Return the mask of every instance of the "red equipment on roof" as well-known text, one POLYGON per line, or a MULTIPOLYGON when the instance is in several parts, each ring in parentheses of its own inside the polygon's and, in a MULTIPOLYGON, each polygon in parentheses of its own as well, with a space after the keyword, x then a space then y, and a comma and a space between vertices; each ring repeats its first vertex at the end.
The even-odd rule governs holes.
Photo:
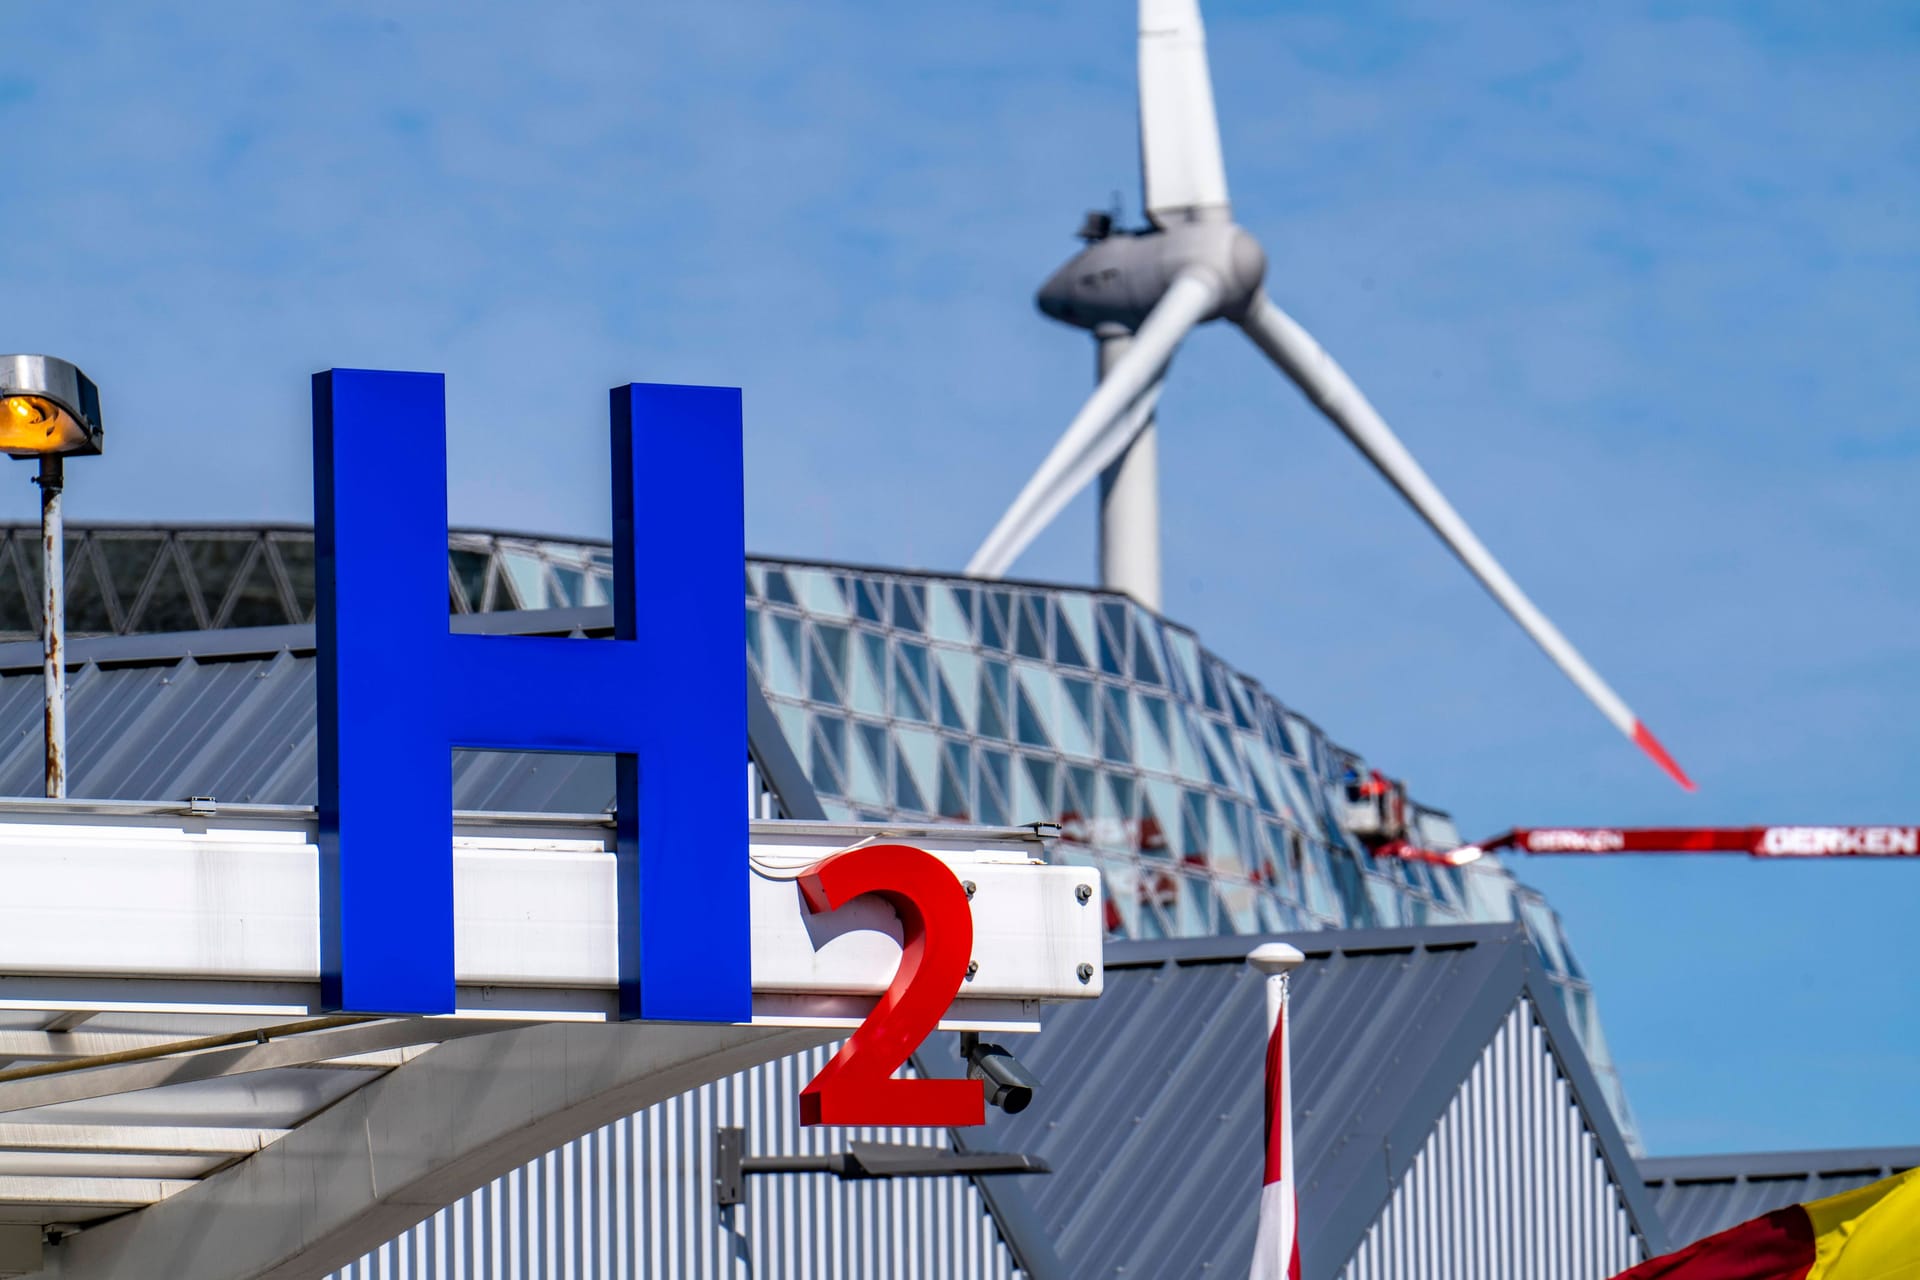
POLYGON ((1756 826, 1723 828, 1517 828, 1490 840, 1445 851, 1427 850, 1399 841, 1378 848, 1375 855, 1461 866, 1487 853, 1509 848, 1531 854, 1714 853, 1744 853, 1755 857, 1920 856, 1920 826, 1756 826))

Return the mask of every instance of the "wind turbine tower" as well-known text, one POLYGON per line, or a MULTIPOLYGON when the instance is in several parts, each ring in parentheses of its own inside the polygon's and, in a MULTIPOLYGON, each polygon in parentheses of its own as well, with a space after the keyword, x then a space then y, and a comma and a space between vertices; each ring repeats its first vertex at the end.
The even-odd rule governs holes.
POLYGON ((1634 713, 1525 594, 1481 542, 1345 372, 1308 332, 1271 300, 1264 287, 1266 255, 1256 239, 1233 220, 1197 0, 1139 0, 1138 64, 1142 179, 1148 228, 1121 231, 1106 214, 1090 214, 1080 233, 1087 245, 1047 280, 1036 299, 1045 315, 1092 332, 1098 350, 1096 389, 967 565, 969 575, 998 578, 1081 488, 1100 481, 1100 571, 1102 584, 1158 611, 1162 604, 1155 410, 1170 361, 1190 329, 1219 318, 1237 325, 1384 476, 1518 624, 1606 718, 1686 789, 1694 785, 1634 713))

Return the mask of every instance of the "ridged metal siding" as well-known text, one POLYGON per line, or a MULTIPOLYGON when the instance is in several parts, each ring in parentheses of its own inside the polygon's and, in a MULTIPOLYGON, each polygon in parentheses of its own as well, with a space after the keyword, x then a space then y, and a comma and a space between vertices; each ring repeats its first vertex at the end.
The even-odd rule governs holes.
POLYGON ((1640 1169, 1669 1234, 1669 1247, 1675 1249, 1779 1208, 1836 1195, 1920 1166, 1920 1147, 1856 1149, 1642 1159, 1640 1169))
POLYGON ((924 1178, 842 1182, 826 1174, 757 1174, 746 1177, 746 1204, 720 1209, 712 1196, 713 1133, 721 1126, 743 1126, 749 1155, 827 1154, 857 1139, 952 1147, 945 1129, 801 1129, 796 1111, 799 1091, 838 1046, 827 1046, 750 1070, 686 1093, 593 1132, 493 1182, 332 1276, 329 1280, 623 1280, 653 1277, 695 1280, 1011 1280, 1021 1275, 970 1178, 924 1178))
POLYGON ((1643 1258, 1644 1249, 1596 1143, 1562 1075, 1529 1000, 1521 999, 1486 1048, 1343 1273, 1343 1280, 1605 1280, 1643 1258))
MULTIPOLYGON (((720 1127, 743 1127, 749 1155, 824 1154, 861 1139, 952 1148, 946 1129, 802 1129, 797 1114, 798 1094, 838 1046, 832 1045, 776 1061, 683 1094, 584 1136, 490 1183, 337 1273, 330 1280, 621 1280, 656 1277, 695 1280, 1010 1280, 1021 1274, 970 1178, 917 1178, 844 1183, 826 1174, 749 1175, 746 1204, 722 1208, 713 1202, 713 1139, 720 1127)), ((782 817, 780 802, 750 760, 746 772, 746 807, 756 820, 782 817)))
MULTIPOLYGON (((1443 1121, 1477 1095, 1475 1149, 1452 1138, 1448 1162, 1425 1161, 1421 1186, 1455 1206, 1491 1201, 1499 1222, 1528 1223, 1542 1192, 1522 1172, 1548 1187, 1584 1187, 1609 1173, 1628 1182, 1610 1190, 1630 1213, 1628 1228, 1659 1235, 1640 1177, 1564 1022, 1524 929, 1511 925, 1294 934, 1284 937, 1308 956, 1291 981, 1296 1143, 1304 1280, 1341 1278, 1443 1121), (1505 1030, 1524 999, 1530 1014, 1524 1038, 1505 1030), (1502 1172, 1497 1178, 1467 1166, 1478 1157, 1502 1172)), ((1264 979, 1243 962, 1255 937, 1109 943, 1102 999, 1047 1008, 1040 1034, 1012 1046, 1044 1085, 1018 1116, 991 1114, 978 1142, 990 1149, 1029 1152, 1049 1161, 1055 1173, 1020 1185, 1032 1223, 1010 1213, 1002 1224, 1024 1249, 1029 1229, 1058 1252, 1062 1274, 1079 1280, 1244 1275, 1252 1252, 1262 1164, 1264 979)), ((1483 1280, 1497 1271, 1427 1269, 1424 1259, 1368 1274, 1417 1280, 1483 1280)), ((1568 1228, 1598 1240, 1603 1219, 1567 1211, 1568 1228)), ((927 1061, 951 1061, 949 1039, 927 1061)))

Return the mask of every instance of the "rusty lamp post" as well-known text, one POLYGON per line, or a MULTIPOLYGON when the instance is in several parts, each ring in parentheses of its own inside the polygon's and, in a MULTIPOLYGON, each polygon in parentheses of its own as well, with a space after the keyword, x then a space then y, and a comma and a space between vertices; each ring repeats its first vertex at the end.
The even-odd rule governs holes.
POLYGON ((61 359, 40 355, 0 355, 0 451, 14 458, 39 458, 37 482, 42 489, 43 623, 45 698, 46 796, 58 799, 66 795, 64 608, 64 559, 62 501, 65 456, 99 454, 103 437, 97 387, 77 367, 61 359))

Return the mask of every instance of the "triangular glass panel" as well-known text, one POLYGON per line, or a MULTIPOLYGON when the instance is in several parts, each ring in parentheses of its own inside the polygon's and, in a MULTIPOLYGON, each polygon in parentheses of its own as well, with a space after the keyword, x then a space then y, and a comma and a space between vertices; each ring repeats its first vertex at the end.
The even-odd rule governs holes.
POLYGON ((750 662, 757 672, 762 665, 761 644, 762 618, 758 609, 750 606, 745 612, 747 651, 750 662))
POLYGON ((1222 714, 1226 710, 1218 676, 1213 662, 1202 660, 1202 678, 1203 702, 1208 710, 1222 714))
POLYGON ((828 751, 837 772, 843 773, 846 757, 846 721, 839 716, 826 714, 815 714, 814 722, 820 738, 828 751))
POLYGON ((852 670, 848 694, 851 708, 876 716, 885 716, 886 650, 884 639, 865 631, 858 633, 859 644, 851 659, 852 670))
POLYGON ((966 788, 950 765, 943 764, 940 771, 939 816, 947 820, 965 822, 971 817, 966 788))
POLYGON ((881 602, 884 596, 884 586, 873 583, 863 578, 855 578, 853 582, 855 590, 855 611, 861 619, 876 623, 884 623, 884 617, 881 602))
POLYGON ((1211 936, 1219 930, 1215 900, 1215 888, 1211 877, 1199 871, 1189 871, 1181 877, 1181 899, 1176 919, 1182 936, 1211 936))
POLYGON ((821 739, 816 721, 815 733, 811 742, 809 777, 816 792, 830 796, 843 794, 835 761, 821 739))
POLYGON ((1185 791, 1182 797, 1182 833, 1180 852, 1183 859, 1204 859, 1208 849, 1208 825, 1207 798, 1203 792, 1185 791))
POLYGON ((1084 736, 1092 733, 1095 721, 1093 685, 1088 681, 1072 677, 1063 677, 1060 682, 1067 695, 1067 700, 1078 719, 1078 726, 1084 736))
POLYGON ((1009 705, 1011 699, 1009 666, 1004 662, 991 659, 983 660, 982 670, 985 683, 983 687, 990 687, 998 696, 999 705, 1004 709, 1009 705))
POLYGON ((481 600, 476 607, 479 612, 488 612, 513 609, 511 589, 506 581, 504 569, 499 556, 492 556, 489 563, 486 586, 481 600))
POLYGON ((29 578, 20 571, 14 538, 8 537, 0 545, 0 632, 12 636, 27 637, 39 631, 38 609, 34 607, 33 593, 37 588, 28 586, 29 578))
POLYGON ((890 758, 887 731, 882 727, 858 721, 853 721, 857 736, 864 750, 865 755, 878 773, 883 775, 888 770, 890 758))
POLYGON ((1298 758, 1299 754, 1292 737, 1287 728, 1285 713, 1277 710, 1270 705, 1266 716, 1265 735, 1270 745, 1283 756, 1298 758))
MULTIPOLYGON (((453 578, 459 589, 459 612, 474 613, 481 611, 490 557, 482 551, 456 548, 449 551, 449 562, 453 578)), ((284 562, 286 547, 280 549, 284 562)), ((311 552, 309 547, 309 571, 311 566, 311 552)))
POLYGON ((845 757, 845 777, 851 798, 865 804, 884 807, 888 804, 887 792, 882 780, 885 775, 881 771, 886 757, 884 732, 856 721, 857 746, 850 746, 845 757))
POLYGON ((906 768, 906 756, 894 756, 893 761, 893 807, 922 814, 928 813, 927 802, 920 797, 920 787, 914 783, 914 776, 906 768))
POLYGON ((920 584, 895 581, 892 585, 892 624, 895 628, 919 634, 925 630, 923 622, 925 599, 925 589, 920 584))
POLYGON ((781 647, 796 673, 802 668, 802 647, 800 623, 795 619, 782 615, 774 615, 774 620, 776 633, 781 643, 781 647))
POLYGON ((943 583, 930 583, 926 588, 930 614, 928 621, 931 634, 936 638, 954 643, 970 645, 973 641, 968 615, 963 612, 954 589, 943 583))
POLYGON ((935 655, 944 685, 950 689, 960 721, 955 727, 971 732, 977 715, 979 688, 979 660, 970 652, 947 649, 937 649, 935 655))
POLYGON ((986 592, 981 595, 979 618, 981 645, 986 648, 1003 651, 1006 647, 1005 592, 986 592))
POLYGON ((993 691, 992 681, 984 670, 980 682, 980 697, 978 715, 977 733, 983 737, 1002 740, 1008 739, 1009 735, 998 695, 993 691))
POLYGON ((786 572, 780 569, 769 568, 766 573, 766 597, 769 601, 796 607, 798 602, 786 572))
POLYGON ((199 594, 211 619, 217 619, 237 576, 247 560, 256 540, 253 536, 208 535, 183 535, 180 541, 199 594))
POLYGON ((892 692, 892 713, 897 717, 927 722, 931 720, 922 695, 907 674, 907 665, 902 657, 896 655, 892 692))
POLYGON ((1088 668, 1087 641, 1093 630, 1093 617, 1090 603, 1085 596, 1070 594, 1059 598, 1055 612, 1054 658, 1063 665, 1081 668, 1088 668))
POLYGON ((1102 755, 1105 759, 1117 763, 1132 763, 1132 758, 1128 736, 1130 729, 1130 714, 1125 690, 1115 686, 1103 686, 1103 712, 1101 722, 1102 755))
POLYGON ((102 586, 116 606, 124 623, 124 614, 133 603, 164 544, 164 536, 155 534, 125 534, 96 532, 91 537, 94 565, 102 580, 102 586))
MULTIPOLYGON (((1163 731, 1150 711, 1149 704, 1160 701, 1154 695, 1138 694, 1131 699, 1133 706, 1133 727, 1131 739, 1135 760, 1142 768, 1162 772, 1171 771, 1172 765, 1163 731)), ((1163 719, 1167 713, 1163 703, 1156 714, 1163 719)))
POLYGON ((1141 797, 1141 810, 1135 843, 1137 851, 1144 857, 1165 858, 1169 856, 1168 844, 1164 827, 1160 817, 1160 811, 1156 806, 1152 797, 1152 789, 1148 787, 1141 797))
POLYGON ((1174 665, 1169 675, 1170 686, 1190 699, 1197 696, 1199 677, 1197 644, 1190 634, 1171 627, 1161 627, 1156 631, 1164 640, 1174 665))
POLYGON ((1044 639, 1044 621, 1036 612, 1034 600, 1030 597, 1021 597, 1017 609, 1016 652, 1022 656, 1044 661, 1048 655, 1044 639))
POLYGON ((1058 625, 1055 631, 1055 661, 1064 666, 1086 669, 1088 664, 1083 652, 1070 631, 1065 625, 1058 625))
POLYGON ((893 736, 898 765, 905 768, 914 785, 915 794, 923 798, 923 803, 915 806, 922 811, 932 812, 924 802, 924 796, 936 795, 939 775, 939 740, 929 731, 902 727, 896 728, 893 736))
POLYGON ((1260 771, 1256 769, 1251 769, 1249 775, 1256 802, 1260 810, 1267 815, 1278 816, 1280 811, 1275 802, 1268 787, 1263 783, 1260 771))
POLYGON ((208 628, 210 622, 199 609, 178 561, 177 548, 169 547, 158 559, 145 590, 145 600, 129 621, 130 630, 147 633, 208 628))
POLYGON ((972 726, 963 715, 949 683, 944 674, 937 677, 937 694, 939 721, 943 727, 957 731, 971 733, 972 726))
MULTIPOLYGON (((1225 788, 1232 786, 1217 756, 1217 749, 1209 738, 1203 728, 1196 734, 1200 742, 1208 776, 1215 785, 1225 788)), ((1196 724, 1203 726, 1210 722, 1196 718, 1196 724)))
POLYGON ((1135 679, 1141 683, 1158 686, 1165 683, 1155 652, 1155 648, 1145 627, 1136 630, 1133 651, 1133 674, 1135 679))
MULTIPOLYGON (((520 609, 544 609, 552 606, 552 593, 549 588, 546 566, 537 556, 519 550, 503 549, 497 558, 506 571, 506 579, 512 598, 520 609)), ((503 609, 511 606, 496 601, 503 609)), ((213 602, 208 600, 209 609, 213 602)))
POLYGON ((1054 819, 1033 787, 1030 773, 1022 767, 1016 767, 1012 774, 1012 784, 1011 809, 1016 821, 1022 823, 1049 821, 1054 819))
POLYGON ((961 615, 970 625, 975 615, 976 599, 979 593, 975 588, 951 584, 950 589, 961 615))
POLYGON ((1125 676, 1126 672, 1124 641, 1116 638, 1106 621, 1105 606, 1103 606, 1098 627, 1098 656, 1100 669, 1108 675, 1125 676))
POLYGON ((1090 771, 1080 767, 1068 766, 1061 769, 1060 780, 1061 790, 1059 805, 1063 823, 1075 819, 1090 819, 1093 815, 1091 801, 1082 788, 1082 782, 1091 786, 1092 776, 1090 771))
POLYGON ((776 615, 771 619, 778 641, 765 650, 765 660, 761 673, 769 691, 798 699, 803 696, 800 672, 799 648, 800 640, 798 622, 791 618, 776 615))
POLYGON ((1063 784, 1070 787, 1078 802, 1076 811, 1086 818, 1094 818, 1109 813, 1106 802, 1097 789, 1097 778, 1093 770, 1085 766, 1065 765, 1062 770, 1063 784))
POLYGON ((1055 766, 1051 761, 1032 755, 1024 755, 1022 759, 1022 764, 1043 813, 1047 815, 1047 820, 1055 820, 1060 812, 1054 794, 1055 766))
MULTIPOLYGON (((1136 901, 1135 931, 1131 936, 1146 940, 1166 939, 1169 935, 1167 926, 1157 907, 1143 901, 1136 901)), ((1144 883, 1136 893, 1144 895, 1147 891, 1144 883)))
POLYGON ((1131 822, 1135 816, 1134 809, 1136 794, 1136 787, 1132 778, 1123 774, 1110 772, 1104 775, 1104 779, 1110 792, 1115 814, 1124 821, 1131 822))
POLYGON ((979 752, 980 770, 978 797, 981 823, 988 825, 1004 826, 1009 822, 1006 799, 1010 786, 1010 762, 1006 752, 984 749, 979 752))
POLYGON ((560 607, 575 608, 585 604, 586 574, 578 567, 554 563, 550 568, 556 604, 560 607))
POLYGON ((942 740, 942 758, 945 763, 964 784, 972 775, 972 750, 967 743, 948 740, 942 740))
POLYGON ((65 566, 65 625, 68 633, 76 636, 113 634, 115 630, 113 618, 95 575, 90 554, 86 551, 80 537, 67 538, 65 566))
POLYGON ((1244 873, 1250 864, 1243 856, 1241 835, 1244 812, 1238 805, 1216 796, 1212 804, 1212 820, 1208 846, 1210 859, 1217 868, 1231 868, 1244 873))
POLYGON ((1044 726, 1044 721, 1034 707, 1026 689, 1023 687, 1016 692, 1016 732, 1018 740, 1024 745, 1049 749, 1052 744, 1044 726))
POLYGON ((926 645, 906 640, 896 640, 896 646, 907 669, 913 677, 916 689, 924 694, 931 692, 930 666, 926 645))
POLYGON ((816 569, 795 567, 788 571, 789 578, 802 608, 816 617, 843 619, 850 616, 845 599, 835 575, 816 569))
POLYGON ((828 662, 824 655, 819 632, 816 628, 812 651, 812 661, 808 670, 808 690, 810 698, 815 702, 835 706, 841 705, 841 696, 828 662))
POLYGON ((1241 780, 1246 771, 1241 761, 1233 733, 1225 725, 1214 722, 1208 722, 1214 740, 1218 745, 1220 765, 1228 780, 1221 784, 1242 791, 1241 780))
POLYGON ((819 645, 819 653, 824 657, 836 687, 845 688, 847 677, 848 632, 845 627, 828 623, 817 623, 814 629, 819 645))
POLYGON ((263 544, 244 573, 227 606, 226 616, 216 625, 231 627, 282 625, 295 621, 289 613, 263 544))
POLYGON ((1249 731, 1253 730, 1254 725, 1249 708, 1249 696, 1237 677, 1228 677, 1226 681, 1227 690, 1230 695, 1231 710, 1237 727, 1249 731))

